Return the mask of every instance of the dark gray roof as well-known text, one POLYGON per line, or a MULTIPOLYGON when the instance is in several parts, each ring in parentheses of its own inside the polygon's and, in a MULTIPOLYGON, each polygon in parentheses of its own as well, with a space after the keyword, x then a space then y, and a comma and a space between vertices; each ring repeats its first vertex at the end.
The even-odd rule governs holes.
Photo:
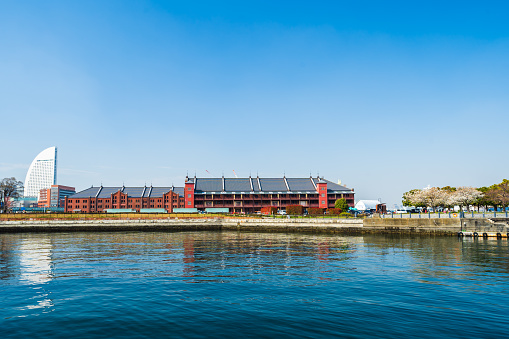
POLYGON ((173 191, 177 194, 182 197, 184 197, 184 187, 173 187, 173 191))
POLYGON ((69 196, 69 198, 84 198, 95 197, 100 188, 101 187, 91 187, 82 191, 81 191, 69 196))
POLYGON ((142 196, 144 198, 146 198, 150 196, 152 187, 145 187, 145 189, 142 196))
POLYGON ((287 181, 291 191, 315 191, 316 189, 312 182, 310 178, 303 178, 305 179, 299 178, 287 178, 287 181))
MULTIPOLYGON (((255 178, 224 178, 225 192, 266 192, 317 192, 313 181, 315 184, 320 180, 327 183, 328 191, 350 191, 350 189, 321 178, 286 178, 286 182, 288 183, 288 188, 285 183, 285 178, 259 178, 253 177, 255 178), (257 184, 259 179, 261 187, 257 184), (250 179, 252 183, 252 190, 251 187, 250 179)), ((199 193, 216 192, 223 192, 223 178, 196 178, 195 192, 199 193)))
POLYGON ((69 198, 83 198, 96 197, 97 193, 100 191, 98 198, 109 198, 112 193, 116 193, 120 190, 124 193, 128 195, 128 197, 134 197, 134 198, 143 196, 144 197, 162 197, 166 193, 173 190, 174 192, 183 197, 184 195, 184 187, 92 187, 85 190, 76 193, 76 194, 69 196, 69 198))
POLYGON ((98 196, 98 198, 107 198, 111 197, 111 194, 115 193, 122 189, 122 187, 102 187, 102 188, 98 196))
POLYGON ((220 192, 223 190, 222 185, 222 178, 196 178, 195 189, 196 191, 211 192, 220 192))
POLYGON ((225 191, 230 192, 250 192, 251 190, 250 178, 225 178, 225 191))
POLYGON ((124 187, 124 189, 122 192, 128 195, 128 197, 141 197, 142 192, 143 194, 144 187, 124 187))
POLYGON ((172 187, 153 187, 151 192, 150 197, 154 198, 155 197, 160 198, 158 197, 163 197, 163 195, 171 191, 172 191, 172 187))
POLYGON ((261 190, 259 185, 258 182, 257 178, 251 178, 253 184, 253 188, 254 192, 260 192, 261 190))
POLYGON ((285 183, 283 178, 260 178, 261 187, 262 191, 266 192, 269 191, 288 191, 288 189, 285 183))

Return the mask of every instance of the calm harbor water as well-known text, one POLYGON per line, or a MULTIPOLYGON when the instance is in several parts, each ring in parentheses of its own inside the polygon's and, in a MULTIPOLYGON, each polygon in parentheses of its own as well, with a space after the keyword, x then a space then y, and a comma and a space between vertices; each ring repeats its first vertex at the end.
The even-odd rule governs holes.
POLYGON ((507 240, 459 239, 455 237, 422 237, 346 236, 220 232, 99 233, 0 234, 0 338, 85 338, 196 337, 226 338, 241 337, 374 337, 389 338, 412 337, 428 338, 445 337, 507 337, 509 332, 509 249, 507 240))

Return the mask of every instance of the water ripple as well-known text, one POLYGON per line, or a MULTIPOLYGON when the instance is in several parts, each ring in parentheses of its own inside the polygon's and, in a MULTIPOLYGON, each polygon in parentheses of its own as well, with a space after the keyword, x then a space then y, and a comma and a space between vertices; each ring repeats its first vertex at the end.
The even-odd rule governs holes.
POLYGON ((505 316, 509 307, 509 294, 506 288, 509 278, 509 254, 507 241, 461 241, 455 238, 366 236, 359 237, 221 232, 143 233, 0 234, 0 326, 3 338, 69 338, 135 338, 173 336, 188 338, 287 337, 315 338, 320 337, 452 337, 506 337, 509 323, 505 316))

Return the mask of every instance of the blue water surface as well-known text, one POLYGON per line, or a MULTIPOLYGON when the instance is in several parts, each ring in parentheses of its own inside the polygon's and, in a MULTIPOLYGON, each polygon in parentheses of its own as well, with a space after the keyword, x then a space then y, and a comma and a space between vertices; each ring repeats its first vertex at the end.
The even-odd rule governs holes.
POLYGON ((334 337, 357 338, 447 337, 452 338, 507 337, 509 332, 508 309, 509 256, 507 240, 461 239, 454 237, 354 236, 219 232, 137 232, 119 233, 62 233, 0 234, 0 338, 141 338, 145 337, 222 338, 296 337, 307 338, 334 337))

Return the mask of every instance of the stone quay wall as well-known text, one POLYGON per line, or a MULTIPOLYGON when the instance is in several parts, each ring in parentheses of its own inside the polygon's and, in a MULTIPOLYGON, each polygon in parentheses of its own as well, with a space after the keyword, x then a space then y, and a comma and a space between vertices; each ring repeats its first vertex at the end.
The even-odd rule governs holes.
POLYGON ((384 219, 378 218, 366 218, 363 223, 364 228, 376 233, 399 233, 406 234, 410 233, 415 234, 453 234, 455 235, 462 230, 461 228, 462 224, 461 219, 456 218, 456 219, 435 218, 429 219, 412 219, 388 218, 384 219))
POLYGON ((145 220, 140 220, 42 220, 0 221, 0 233, 35 232, 84 232, 91 231, 100 232, 104 231, 108 232, 113 231, 189 231, 212 230, 221 230, 221 219, 151 219, 145 220))
POLYGON ((507 232, 509 220, 471 219, 437 219, 412 219, 388 218, 344 219, 312 218, 290 219, 252 218, 187 218, 183 219, 175 218, 140 220, 32 220, 0 221, 0 233, 13 232, 54 232, 101 231, 199 231, 203 230, 214 231, 223 230, 257 232, 286 232, 327 233, 354 234, 427 234, 455 235, 461 231, 496 232, 507 232))

